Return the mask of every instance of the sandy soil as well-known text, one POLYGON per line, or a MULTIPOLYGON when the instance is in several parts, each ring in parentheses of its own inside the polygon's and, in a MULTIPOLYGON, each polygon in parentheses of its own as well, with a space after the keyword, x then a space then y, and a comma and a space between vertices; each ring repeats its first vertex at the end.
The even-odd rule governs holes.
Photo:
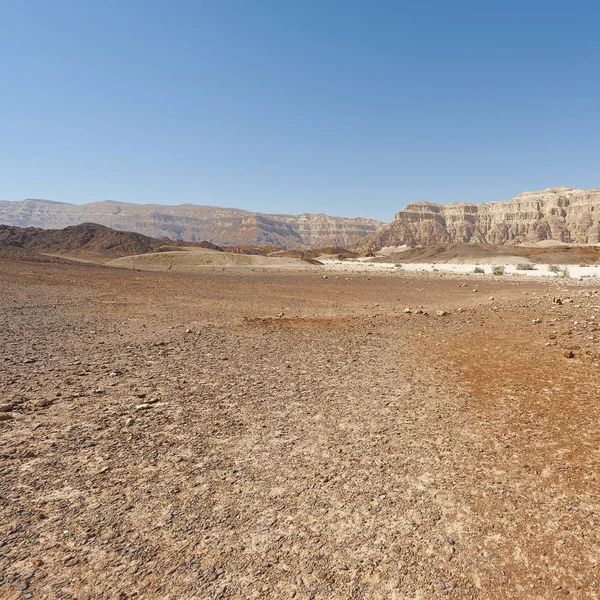
POLYGON ((204 599, 209 598, 393 599, 416 598, 595 598, 599 597, 600 440, 600 293, 586 282, 445 279, 435 276, 341 274, 213 269, 195 273, 145 272, 96 266, 0 258, 0 457, 0 597, 9 598, 85 599, 108 598, 204 599))

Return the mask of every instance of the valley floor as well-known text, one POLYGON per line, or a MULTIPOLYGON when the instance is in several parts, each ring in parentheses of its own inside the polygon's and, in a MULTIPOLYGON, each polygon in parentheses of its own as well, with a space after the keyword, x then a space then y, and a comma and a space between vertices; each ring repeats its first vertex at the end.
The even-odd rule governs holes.
POLYGON ((300 599, 509 598, 596 598, 600 596, 600 348, 600 292, 591 285, 564 281, 464 280, 430 276, 342 273, 263 271, 143 272, 81 264, 46 263, 0 257, 0 423, 0 597, 5 598, 89 599, 104 598, 296 598, 300 599))

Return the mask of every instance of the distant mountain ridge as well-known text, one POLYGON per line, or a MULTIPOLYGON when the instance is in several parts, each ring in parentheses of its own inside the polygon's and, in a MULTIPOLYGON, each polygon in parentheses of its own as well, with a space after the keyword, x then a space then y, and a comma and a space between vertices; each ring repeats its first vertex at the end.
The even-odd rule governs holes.
POLYGON ((331 246, 353 248, 360 252, 376 251, 386 246, 426 246, 443 243, 517 244, 547 240, 580 244, 600 244, 600 189, 585 190, 565 187, 557 187, 535 192, 525 192, 505 201, 474 204, 460 202, 445 205, 421 201, 410 204, 396 214, 393 221, 386 224, 372 219, 332 217, 323 214, 271 215, 238 209, 187 204, 177 205, 140 205, 110 201, 77 205, 42 200, 0 201, 0 223, 23 227, 62 228, 87 222, 98 223, 118 230, 136 232, 154 238, 167 238, 194 242, 207 241, 220 246, 270 246, 298 250, 331 246))
POLYGON ((238 209, 189 204, 175 205, 141 205, 111 201, 105 201, 79 205, 43 200, 30 199, 21 201, 0 201, 0 223, 13 226, 58 229, 87 222, 97 223, 117 230, 137 232, 150 237, 197 242, 205 240, 220 245, 270 245, 291 249, 331 246, 351 246, 367 235, 373 232, 384 223, 371 219, 334 217, 322 214, 305 213, 300 215, 270 215, 238 209))
POLYGON ((444 205, 422 201, 410 204, 396 214, 395 219, 359 241, 355 247, 360 251, 375 251, 387 246, 427 246, 443 243, 517 244, 547 240, 579 244, 600 244, 600 189, 585 190, 565 187, 557 187, 535 192, 525 192, 516 196, 511 200, 478 204, 454 203, 444 205))

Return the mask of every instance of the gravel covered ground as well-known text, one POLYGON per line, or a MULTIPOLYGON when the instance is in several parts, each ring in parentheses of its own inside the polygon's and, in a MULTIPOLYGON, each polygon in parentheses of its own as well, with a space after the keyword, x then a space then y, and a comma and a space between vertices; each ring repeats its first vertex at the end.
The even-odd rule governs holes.
POLYGON ((598 598, 600 549, 600 348, 600 295, 591 284, 429 276, 342 274, 211 269, 203 273, 140 272, 89 265, 35 262, 12 256, 0 260, 0 598, 94 599, 103 598, 207 599, 212 598, 384 599, 407 598, 598 598))

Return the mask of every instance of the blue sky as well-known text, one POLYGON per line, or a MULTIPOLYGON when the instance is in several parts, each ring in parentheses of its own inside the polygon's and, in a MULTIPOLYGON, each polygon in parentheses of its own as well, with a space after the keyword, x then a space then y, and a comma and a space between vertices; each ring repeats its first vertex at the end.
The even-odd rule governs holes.
POLYGON ((478 202, 504 199, 522 191, 555 186, 600 187, 600 3, 583 1, 413 2, 374 0, 220 0, 124 1, 3 0, 0 22, 0 199, 44 198, 77 203, 109 199, 132 202, 213 204, 270 212, 312 212, 391 219, 395 212, 413 200, 478 202))

